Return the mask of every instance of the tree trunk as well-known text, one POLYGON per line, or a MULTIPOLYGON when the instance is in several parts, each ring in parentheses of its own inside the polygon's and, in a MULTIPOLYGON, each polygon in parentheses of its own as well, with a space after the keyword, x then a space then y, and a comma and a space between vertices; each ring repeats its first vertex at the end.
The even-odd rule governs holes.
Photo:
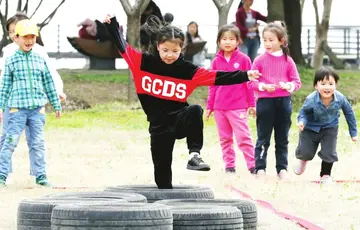
POLYGON ((296 64, 303 65, 305 65, 305 61, 302 52, 301 34, 302 30, 302 22, 301 9, 300 0, 294 0, 290 1, 286 0, 283 0, 284 7, 285 21, 287 28, 289 40, 289 47, 291 56, 294 60, 296 64))
POLYGON ((323 4, 324 4, 323 12, 322 17, 321 23, 319 23, 318 11, 317 4, 316 0, 313 1, 314 7, 317 20, 316 25, 316 43, 314 51, 311 62, 311 66, 316 70, 320 68, 323 64, 323 60, 324 56, 325 53, 323 49, 322 50, 323 43, 327 42, 328 31, 329 27, 329 23, 331 10, 332 0, 324 0, 323 4))
POLYGON ((268 16, 268 22, 271 22, 277 20, 284 21, 285 19, 284 11, 283 0, 267 0, 268 16))
POLYGON ((218 8, 218 16, 219 14, 218 23, 218 30, 224 25, 228 24, 227 23, 228 16, 229 10, 228 8, 224 6, 225 7, 218 8))
MULTIPOLYGON (((140 15, 128 15, 127 20, 127 41, 131 46, 135 48, 139 48, 140 46, 140 39, 139 41, 140 35, 140 15)), ((129 103, 136 102, 138 99, 136 92, 136 88, 135 87, 132 73, 129 71, 128 92, 128 98, 127 98, 129 103)))

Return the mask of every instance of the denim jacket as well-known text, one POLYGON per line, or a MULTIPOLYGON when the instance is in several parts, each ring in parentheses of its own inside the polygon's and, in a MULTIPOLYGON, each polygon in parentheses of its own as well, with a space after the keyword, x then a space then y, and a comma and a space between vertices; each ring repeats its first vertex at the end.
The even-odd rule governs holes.
POLYGON ((328 108, 323 104, 320 98, 320 94, 316 91, 308 95, 300 111, 298 118, 298 122, 303 122, 305 126, 305 129, 309 129, 318 132, 324 128, 337 127, 339 122, 340 113, 339 110, 342 109, 346 119, 349 129, 350 136, 353 137, 357 136, 357 127, 355 115, 353 110, 348 100, 343 94, 338 91, 334 91, 334 98, 328 108))

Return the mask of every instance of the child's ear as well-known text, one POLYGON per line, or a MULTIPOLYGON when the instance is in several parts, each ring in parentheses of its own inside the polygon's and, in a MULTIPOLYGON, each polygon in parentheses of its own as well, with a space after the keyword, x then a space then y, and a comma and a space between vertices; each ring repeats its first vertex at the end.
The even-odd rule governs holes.
POLYGON ((283 37, 280 41, 281 45, 284 45, 285 43, 285 39, 283 37))

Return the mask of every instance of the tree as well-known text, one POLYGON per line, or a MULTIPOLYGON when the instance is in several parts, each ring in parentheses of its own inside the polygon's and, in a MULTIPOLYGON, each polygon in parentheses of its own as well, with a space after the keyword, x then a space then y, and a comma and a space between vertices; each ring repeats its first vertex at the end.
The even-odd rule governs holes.
POLYGON ((301 65, 305 65, 305 61, 304 57, 302 53, 302 45, 301 41, 302 25, 301 0, 294 0, 290 1, 286 0, 283 0, 285 18, 285 22, 286 24, 289 37, 289 47, 290 53, 295 63, 301 65))
MULTIPOLYGON (((140 48, 140 18, 142 13, 143 13, 150 1, 151 0, 136 0, 135 4, 133 7, 129 2, 129 0, 120 0, 120 2, 127 16, 127 30, 126 34, 127 38, 127 42, 133 47, 138 48, 140 48)), ((128 91, 128 95, 127 99, 129 103, 134 102, 138 100, 136 93, 135 85, 134 85, 132 73, 130 71, 129 76, 128 91)))
POLYGON ((319 18, 319 13, 318 9, 317 0, 313 0, 314 10, 315 10, 316 24, 316 44, 314 50, 314 51, 311 62, 311 66, 316 70, 320 68, 322 66, 323 62, 323 58, 325 53, 323 49, 323 45, 328 43, 327 42, 328 33, 330 17, 331 10, 332 0, 324 0, 323 3, 323 10, 321 24, 319 18))
POLYGON ((213 0, 214 3, 218 10, 219 17, 218 20, 218 28, 219 30, 222 26, 227 24, 227 20, 229 11, 231 6, 232 6, 234 0, 229 0, 227 3, 227 0, 213 0))
POLYGON ((284 21, 285 19, 284 8, 283 4, 283 0, 267 0, 268 18, 268 22, 274 21, 277 20, 284 21))
MULTIPOLYGON (((3 35, 0 44, 0 51, 1 51, 3 47, 10 43, 6 29, 6 23, 9 17, 9 0, 5 0, 5 6, 0 9, 5 9, 2 11, 0 11, 0 20, 2 27, 3 35)), ((24 3, 22 0, 18 0, 17 3, 16 11, 20 11, 25 13, 26 14, 31 18, 34 16, 42 4, 44 0, 40 0, 31 14, 29 14, 29 8, 30 2, 29 0, 25 0, 24 3)), ((57 11, 60 7, 65 1, 66 0, 62 0, 58 5, 42 22, 38 24, 40 30, 44 27, 49 24, 52 19, 55 15, 57 11)), ((11 0, 11 4, 15 4, 15 0, 11 0)), ((1 5, 3 1, 1 0, 0 1, 0 6, 3 6, 1 5)))

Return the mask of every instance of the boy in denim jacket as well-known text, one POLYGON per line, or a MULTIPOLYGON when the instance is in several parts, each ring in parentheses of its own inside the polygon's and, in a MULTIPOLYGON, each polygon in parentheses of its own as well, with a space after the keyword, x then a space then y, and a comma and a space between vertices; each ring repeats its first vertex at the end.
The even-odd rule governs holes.
POLYGON ((298 117, 298 126, 300 130, 299 142, 296 151, 296 156, 299 161, 294 170, 296 175, 301 175, 305 170, 307 162, 313 159, 316 153, 319 144, 321 144, 321 150, 317 153, 322 160, 320 178, 320 183, 328 183, 332 182, 331 175, 331 170, 334 162, 338 161, 336 149, 340 109, 343 111, 349 128, 349 131, 352 141, 357 142, 357 126, 354 112, 348 100, 343 94, 336 90, 337 82, 339 81, 339 77, 337 73, 327 68, 322 68, 315 73, 314 84, 316 91, 308 95, 298 117))

